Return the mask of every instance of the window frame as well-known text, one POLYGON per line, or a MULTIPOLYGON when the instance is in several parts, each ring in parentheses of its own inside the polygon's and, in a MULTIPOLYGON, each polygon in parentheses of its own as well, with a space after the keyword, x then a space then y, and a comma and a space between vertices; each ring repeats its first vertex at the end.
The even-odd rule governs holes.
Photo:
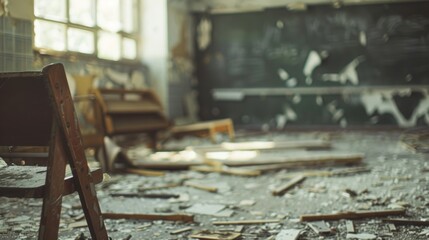
MULTIPOLYGON (((78 58, 81 59, 96 60, 110 62, 121 62, 131 64, 136 64, 140 63, 142 54, 140 52, 141 47, 140 26, 141 28, 139 11, 141 4, 139 0, 135 0, 136 9, 133 9, 134 13, 133 20, 134 21, 133 32, 129 33, 121 30, 115 32, 102 28, 97 25, 97 8, 98 2, 104 0, 95 0, 93 15, 95 24, 92 27, 84 25, 73 23, 70 20, 70 0, 65 0, 66 8, 66 16, 67 20, 64 22, 36 16, 35 11, 35 6, 33 9, 33 14, 34 18, 33 23, 33 38, 32 45, 33 51, 43 56, 51 56, 68 58, 74 60, 78 58), (48 22, 65 25, 65 51, 60 51, 43 47, 37 47, 36 44, 35 20, 47 21, 48 22), (67 32, 69 28, 74 28, 91 32, 94 37, 93 39, 94 53, 85 53, 74 51, 68 49, 68 39, 67 32), (111 33, 118 34, 121 40, 119 48, 120 54, 120 58, 116 60, 104 58, 100 58, 98 52, 98 46, 99 32, 103 31, 111 33), (133 39, 136 44, 136 55, 135 59, 128 59, 123 56, 127 55, 123 53, 123 38, 133 39)), ((123 20, 124 4, 120 4, 121 8, 118 10, 120 15, 121 23, 123 20)))

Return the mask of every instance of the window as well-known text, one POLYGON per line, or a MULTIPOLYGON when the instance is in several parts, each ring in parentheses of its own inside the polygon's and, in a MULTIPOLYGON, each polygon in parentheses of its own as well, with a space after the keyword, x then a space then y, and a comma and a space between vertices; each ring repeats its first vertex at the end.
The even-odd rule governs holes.
POLYGON ((136 60, 138 57, 137 51, 138 45, 138 23, 137 18, 138 0, 133 0, 34 0, 34 12, 35 16, 34 27, 35 34, 34 43, 35 48, 44 53, 63 53, 70 52, 89 55, 103 59, 112 60, 136 60))

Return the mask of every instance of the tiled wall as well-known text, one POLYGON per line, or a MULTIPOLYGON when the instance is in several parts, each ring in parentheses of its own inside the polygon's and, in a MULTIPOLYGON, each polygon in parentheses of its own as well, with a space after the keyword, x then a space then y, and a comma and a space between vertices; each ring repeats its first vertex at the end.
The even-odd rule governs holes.
POLYGON ((7 17, 0 17, 0 72, 7 71, 13 71, 34 70, 33 62, 32 41, 33 29, 31 21, 23 20, 17 20, 11 19, 7 17))

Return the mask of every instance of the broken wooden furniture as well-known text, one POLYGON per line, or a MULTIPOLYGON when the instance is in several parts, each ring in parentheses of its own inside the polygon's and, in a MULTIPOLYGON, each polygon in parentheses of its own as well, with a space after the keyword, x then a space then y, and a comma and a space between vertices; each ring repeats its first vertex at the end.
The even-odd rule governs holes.
MULTIPOLYGON (((101 172, 90 172, 88 166, 83 147, 80 131, 68 85, 64 69, 61 64, 52 64, 37 72, 26 72, 0 73, 0 146, 49 146, 48 154, 39 153, 39 157, 46 158, 46 167, 24 166, 4 166, 0 168, 0 196, 26 198, 43 198, 42 212, 40 222, 38 239, 58 239, 59 222, 61 214, 62 196, 77 191, 79 196, 92 238, 93 239, 108 239, 107 233, 96 194, 94 184, 101 181, 101 172), (66 177, 66 167, 69 163, 72 173, 70 177, 66 177)), ((1 158, 25 157, 32 155, 28 152, 21 156, 13 151, 9 153, 0 153, 1 158)))
POLYGON ((97 100, 94 95, 78 95, 73 97, 77 118, 78 118, 81 131, 81 135, 84 149, 94 149, 94 156, 99 162, 104 172, 108 172, 108 162, 107 151, 104 142, 104 129, 100 123, 101 110, 97 100))
POLYGON ((234 140, 235 135, 233 123, 231 119, 228 118, 226 119, 215 120, 202 122, 180 126, 175 126, 170 129, 171 133, 173 137, 181 137, 185 135, 193 135, 201 137, 209 137, 213 143, 216 143, 216 133, 224 133, 228 134, 230 141, 234 140))
POLYGON ((105 131, 106 135, 111 136, 127 134, 133 134, 144 133, 149 135, 151 141, 149 145, 153 148, 155 148, 157 144, 157 136, 158 132, 167 129, 171 125, 164 113, 162 105, 158 97, 153 91, 148 89, 138 90, 112 89, 100 89, 94 89, 93 91, 101 107, 101 121, 105 131))

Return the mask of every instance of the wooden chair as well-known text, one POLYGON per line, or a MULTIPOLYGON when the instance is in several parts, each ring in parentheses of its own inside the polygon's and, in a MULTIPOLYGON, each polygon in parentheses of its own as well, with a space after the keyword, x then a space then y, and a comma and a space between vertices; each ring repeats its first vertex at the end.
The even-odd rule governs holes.
MULTIPOLYGON (((74 108, 63 66, 59 64, 53 64, 43 68, 41 72, 28 72, 0 73, 0 146, 49 146, 49 154, 37 153, 38 157, 46 158, 47 167, 25 166, 10 166, 0 167, 0 196, 27 198, 43 198, 43 202, 38 239, 58 239, 58 233, 62 201, 62 196, 76 191, 78 192, 92 238, 93 239, 108 239, 107 233, 96 194, 94 183, 101 181, 101 171, 90 172, 84 152, 78 122, 75 115, 74 108), (66 177, 66 164, 70 165, 72 176, 66 177)), ((12 151, 8 153, 0 153, 1 158, 25 157, 34 157, 28 152, 20 155, 12 150, 20 148, 8 148, 12 151)))

